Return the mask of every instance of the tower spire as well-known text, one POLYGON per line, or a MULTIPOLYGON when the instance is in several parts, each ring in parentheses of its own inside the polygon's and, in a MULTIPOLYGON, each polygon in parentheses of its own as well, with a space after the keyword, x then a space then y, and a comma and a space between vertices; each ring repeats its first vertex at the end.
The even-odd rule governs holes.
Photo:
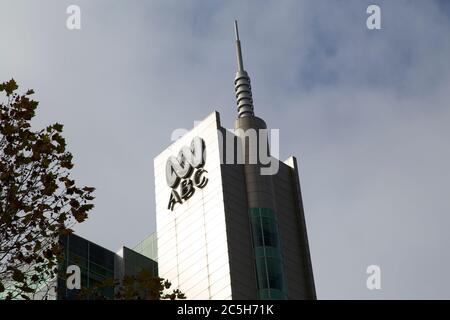
POLYGON ((237 65, 237 70, 235 80, 235 91, 237 102, 238 113, 238 117, 252 116, 254 115, 253 108, 253 102, 250 82, 250 78, 247 73, 244 69, 242 55, 241 45, 239 37, 238 25, 236 19, 234 22, 235 29, 236 43, 237 65))
POLYGON ((241 48, 238 28, 237 22, 236 20, 234 21, 235 29, 236 44, 237 60, 238 70, 243 70, 243 64, 241 48))

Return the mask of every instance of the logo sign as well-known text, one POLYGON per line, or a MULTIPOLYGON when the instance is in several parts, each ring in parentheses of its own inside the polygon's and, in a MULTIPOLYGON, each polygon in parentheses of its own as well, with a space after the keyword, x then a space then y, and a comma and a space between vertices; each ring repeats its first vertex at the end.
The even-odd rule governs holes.
POLYGON ((182 203, 191 197, 195 192, 196 188, 202 188, 207 184, 208 180, 204 175, 208 172, 203 168, 206 158, 205 145, 203 139, 199 137, 194 137, 190 146, 184 146, 179 152, 178 157, 170 156, 166 163, 166 179, 168 186, 172 188, 168 205, 168 209, 172 210, 177 203, 182 203))

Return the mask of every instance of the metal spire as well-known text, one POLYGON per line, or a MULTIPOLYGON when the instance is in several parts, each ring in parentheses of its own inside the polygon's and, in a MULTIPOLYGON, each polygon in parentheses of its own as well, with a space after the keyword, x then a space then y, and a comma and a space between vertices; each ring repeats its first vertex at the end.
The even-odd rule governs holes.
POLYGON ((235 90, 237 102, 238 112, 238 117, 252 116, 254 115, 253 108, 253 102, 250 81, 250 79, 247 73, 244 69, 242 55, 241 47, 237 22, 236 20, 234 21, 235 29, 236 42, 237 64, 238 69, 237 71, 234 83, 235 83, 235 90))
POLYGON ((235 29, 236 44, 237 56, 238 70, 244 70, 243 65, 242 55, 238 28, 237 22, 236 20, 234 21, 235 29))

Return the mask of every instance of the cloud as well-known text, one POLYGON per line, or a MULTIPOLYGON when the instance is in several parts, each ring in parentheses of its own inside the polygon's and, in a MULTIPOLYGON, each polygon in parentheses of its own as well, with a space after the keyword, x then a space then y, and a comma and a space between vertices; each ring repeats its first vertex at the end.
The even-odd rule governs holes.
POLYGON ((450 153, 448 145, 450 112, 448 102, 450 40, 448 36, 449 8, 445 1, 377 1, 382 10, 382 31, 368 31, 365 26, 367 1, 155 1, 77 1, 82 11, 82 31, 68 31, 65 26, 67 1, 3 1, 0 13, 1 46, 0 77, 7 79, 14 76, 24 88, 35 88, 41 104, 35 127, 58 121, 64 123, 69 147, 75 155, 75 177, 82 183, 97 187, 96 208, 89 221, 76 228, 79 234, 114 250, 124 244, 131 246, 154 230, 153 157, 168 145, 172 129, 191 127, 194 121, 203 118, 215 108, 221 112, 223 125, 231 127, 236 113, 233 86, 235 63, 233 20, 238 19, 243 43, 244 63, 252 78, 256 112, 273 128, 280 128, 282 158, 292 154, 299 156, 303 194, 317 289, 319 298, 449 298, 449 255, 447 251, 450 202, 447 197, 450 153), (382 291, 372 292, 365 288, 365 268, 371 264, 379 264, 382 270, 382 291))

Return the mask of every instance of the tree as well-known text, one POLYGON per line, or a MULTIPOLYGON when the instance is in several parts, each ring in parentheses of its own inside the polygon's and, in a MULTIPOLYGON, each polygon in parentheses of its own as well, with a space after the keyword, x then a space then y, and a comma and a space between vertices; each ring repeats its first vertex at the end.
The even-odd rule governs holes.
POLYGON ((90 288, 82 288, 78 296, 79 299, 106 299, 102 293, 104 288, 117 288, 114 299, 119 300, 167 300, 186 299, 185 294, 178 289, 174 289, 170 292, 165 292, 171 288, 171 283, 166 279, 155 276, 147 269, 143 269, 134 275, 126 275, 121 279, 107 278, 99 284, 90 288))
POLYGON ((143 269, 134 276, 125 276, 119 287, 118 293, 116 295, 116 299, 122 299, 126 300, 135 299, 153 300, 168 299, 172 300, 179 299, 186 299, 185 295, 179 289, 175 289, 168 293, 164 290, 169 290, 171 286, 169 280, 158 277, 154 277, 147 269, 143 269))
POLYGON ((83 222, 87 217, 88 212, 94 207, 92 203, 94 188, 88 187, 79 188, 70 177, 70 172, 73 167, 72 154, 66 150, 66 142, 62 135, 63 125, 56 123, 37 131, 32 131, 31 122, 39 103, 29 98, 35 91, 29 90, 24 94, 17 93, 18 86, 12 78, 10 81, 0 84, 0 93, 4 93, 0 101, 0 294, 9 299, 20 298, 27 299, 38 289, 39 285, 56 277, 58 264, 62 251, 58 241, 58 235, 66 235, 72 231, 71 227, 77 222, 83 222))

